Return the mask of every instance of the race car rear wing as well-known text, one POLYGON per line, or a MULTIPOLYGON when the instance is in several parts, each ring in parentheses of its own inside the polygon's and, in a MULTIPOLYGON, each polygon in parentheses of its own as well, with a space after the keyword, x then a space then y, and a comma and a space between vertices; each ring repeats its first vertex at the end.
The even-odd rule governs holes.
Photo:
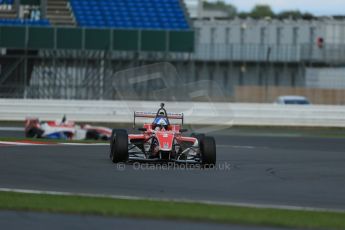
MULTIPOLYGON (((156 118, 157 114, 156 112, 147 112, 135 111, 134 114, 134 118, 133 127, 135 127, 136 123, 136 119, 137 117, 146 118, 156 118)), ((184 117, 183 113, 167 113, 166 115, 168 119, 175 120, 182 120, 182 126, 184 121, 184 117)))

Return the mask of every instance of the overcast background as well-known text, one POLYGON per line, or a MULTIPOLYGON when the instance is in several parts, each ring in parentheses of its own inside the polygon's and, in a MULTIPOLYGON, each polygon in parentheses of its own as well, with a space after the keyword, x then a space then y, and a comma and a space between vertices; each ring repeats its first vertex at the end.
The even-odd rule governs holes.
MULTIPOLYGON (((250 11, 254 5, 259 4, 267 4, 271 6, 273 10, 277 13, 284 10, 293 10, 297 9, 303 12, 308 12, 312 13, 316 15, 345 15, 345 0, 298 0, 299 1, 293 0, 225 0, 225 2, 230 3, 236 6, 239 11, 250 11)), ((215 1, 217 0, 210 0, 215 1)))

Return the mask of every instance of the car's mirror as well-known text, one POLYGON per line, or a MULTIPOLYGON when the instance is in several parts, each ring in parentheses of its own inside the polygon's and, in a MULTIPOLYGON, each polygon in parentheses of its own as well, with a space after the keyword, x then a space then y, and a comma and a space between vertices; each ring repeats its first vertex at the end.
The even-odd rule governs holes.
POLYGON ((179 130, 181 133, 186 132, 189 130, 187 129, 181 129, 179 130))
POLYGON ((147 128, 138 128, 138 130, 143 132, 147 131, 147 128))

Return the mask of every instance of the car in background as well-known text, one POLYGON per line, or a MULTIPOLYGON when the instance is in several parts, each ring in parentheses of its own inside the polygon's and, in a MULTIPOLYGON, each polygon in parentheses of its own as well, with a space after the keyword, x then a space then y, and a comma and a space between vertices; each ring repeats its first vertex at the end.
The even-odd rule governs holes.
POLYGON ((72 121, 67 120, 65 115, 61 121, 41 121, 37 118, 27 118, 25 121, 25 137, 30 138, 60 139, 67 140, 109 140, 112 133, 112 129, 105 127, 92 126, 87 124, 79 125, 72 121))
POLYGON ((274 103, 276 104, 287 105, 309 105, 311 104, 309 100, 305 97, 303 96, 291 95, 287 95, 285 96, 279 96, 274 103))

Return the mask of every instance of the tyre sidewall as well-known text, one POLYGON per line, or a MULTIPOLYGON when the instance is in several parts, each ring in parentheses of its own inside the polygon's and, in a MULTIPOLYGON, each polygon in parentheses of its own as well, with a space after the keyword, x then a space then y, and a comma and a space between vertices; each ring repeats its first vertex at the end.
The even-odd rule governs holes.
POLYGON ((120 131, 118 132, 115 131, 112 139, 111 152, 111 160, 115 163, 122 162, 126 162, 128 159, 128 136, 127 132, 120 131))
POLYGON ((203 138, 200 143, 200 147, 202 162, 203 165, 207 165, 214 166, 216 163, 216 150, 215 139, 212 137, 207 136, 203 138))

